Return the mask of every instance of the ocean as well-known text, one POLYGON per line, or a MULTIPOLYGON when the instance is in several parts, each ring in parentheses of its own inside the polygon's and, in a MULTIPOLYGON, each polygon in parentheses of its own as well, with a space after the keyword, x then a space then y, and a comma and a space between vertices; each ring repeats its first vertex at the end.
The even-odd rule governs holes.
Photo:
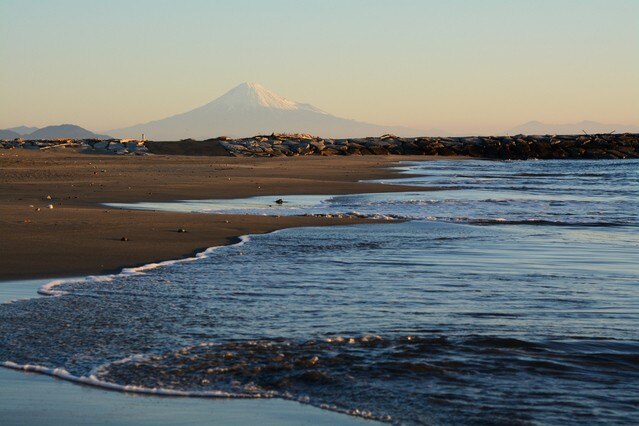
POLYGON ((121 274, 51 282, 41 292, 52 295, 0 304, 0 361, 10 368, 24 366, 66 379, 124 391, 200 397, 288 399, 347 414, 399 424, 627 424, 636 422, 639 404, 639 160, 509 161, 444 160, 402 164, 403 178, 391 182, 444 189, 437 191, 331 196, 290 196, 127 205, 134 208, 262 214, 353 214, 380 219, 378 223, 349 226, 290 229, 264 235, 244 236, 234 245, 209 249, 195 258, 124 270, 121 274))

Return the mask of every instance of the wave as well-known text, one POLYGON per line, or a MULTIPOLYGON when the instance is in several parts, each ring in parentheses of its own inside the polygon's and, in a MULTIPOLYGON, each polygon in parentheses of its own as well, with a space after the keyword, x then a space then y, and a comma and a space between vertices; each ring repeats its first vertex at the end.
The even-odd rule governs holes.
POLYGON ((383 221, 389 221, 404 220, 411 219, 411 217, 402 215, 393 214, 371 213, 361 213, 357 211, 352 211, 345 213, 308 213, 301 215, 308 217, 338 218, 344 218, 367 219, 383 221))
POLYGON ((524 225, 557 226, 580 227, 618 227, 631 226, 631 223, 598 221, 585 222, 575 221, 556 221, 545 219, 530 219, 510 220, 503 218, 497 218, 493 219, 472 219, 460 220, 475 225, 524 225))
POLYGON ((44 285, 38 290, 38 294, 46 296, 60 296, 68 293, 66 291, 55 289, 57 287, 68 284, 72 284, 86 282, 107 282, 117 278, 144 274, 144 272, 161 267, 182 263, 190 262, 206 258, 214 251, 218 250, 225 247, 238 247, 250 241, 250 235, 245 235, 238 237, 239 241, 234 244, 223 246, 216 246, 210 247, 203 251, 198 253, 191 257, 177 259, 147 264, 137 267, 123 268, 119 273, 86 277, 78 279, 61 279, 52 281, 44 285))
MULTIPOLYGON (((323 213, 305 214, 303 216, 334 218, 351 218, 366 219, 386 221, 399 221, 424 220, 437 222, 456 223, 482 226, 495 225, 509 225, 550 226, 573 227, 621 227, 636 226, 637 224, 632 222, 594 221, 581 221, 577 220, 573 221, 543 219, 539 218, 513 219, 509 219, 501 217, 493 218, 476 218, 460 216, 427 216, 412 214, 401 214, 361 213, 356 211, 352 211, 347 213, 327 214, 323 213)), ((568 213, 561 216, 572 216, 568 213)))
MULTIPOLYGON (((559 375, 575 380, 584 373, 605 375, 612 380, 634 380, 639 362, 637 343, 587 337, 583 339, 535 341, 522 338, 485 335, 453 336, 405 335, 386 338, 378 335, 345 336, 329 335, 308 340, 280 338, 205 342, 160 353, 131 356, 93 368, 86 376, 73 375, 64 369, 6 361, 0 365, 12 369, 43 374, 77 383, 116 391, 164 396, 212 398, 278 398, 296 401, 336 412, 382 421, 415 422, 415 410, 423 412, 423 403, 428 394, 419 390, 424 383, 436 382, 448 386, 463 386, 470 378, 495 376, 507 371, 526 371, 532 378, 544 376, 554 379, 559 375)), ((458 405, 457 396, 439 393, 439 404, 458 405)), ((498 395, 491 404, 502 407, 503 399, 498 395)))
POLYGON ((67 381, 91 386, 109 390, 163 396, 190 397, 229 398, 257 398, 253 395, 233 394, 216 390, 196 392, 192 391, 185 391, 163 388, 146 388, 141 386, 129 385, 121 385, 101 380, 94 375, 84 376, 77 376, 70 373, 63 368, 52 368, 38 365, 28 364, 20 364, 10 361, 4 361, 0 365, 6 368, 27 372, 37 373, 50 376, 67 381))

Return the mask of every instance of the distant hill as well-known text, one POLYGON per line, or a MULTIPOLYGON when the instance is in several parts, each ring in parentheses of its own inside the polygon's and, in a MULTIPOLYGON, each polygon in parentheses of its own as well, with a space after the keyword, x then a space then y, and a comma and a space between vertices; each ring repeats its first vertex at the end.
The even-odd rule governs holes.
POLYGON ((0 130, 0 140, 12 140, 18 138, 22 137, 21 136, 20 134, 14 131, 9 129, 4 129, 6 130, 0 130))
POLYGON ((360 137, 392 133, 401 136, 418 136, 420 131, 403 127, 383 126, 337 117, 308 104, 296 102, 282 97, 255 83, 242 83, 217 99, 205 105, 187 112, 159 120, 124 128, 109 130, 108 133, 120 138, 138 138, 144 133, 147 138, 153 140, 177 140, 186 138, 205 139, 217 136, 245 137, 276 132, 283 133, 308 133, 325 137, 360 137))
POLYGON ((585 131, 587 133, 609 133, 614 131, 616 133, 639 133, 639 126, 616 124, 609 124, 592 121, 582 121, 577 123, 567 124, 548 124, 537 121, 530 121, 530 122, 514 127, 505 132, 510 135, 519 134, 533 135, 558 134, 581 134, 585 131))
POLYGON ((48 139, 68 138, 73 139, 110 139, 110 136, 97 134, 76 125, 66 124, 58 125, 49 126, 39 129, 32 133, 22 137, 29 140, 48 139))
POLYGON ((10 130, 15 132, 22 136, 30 134, 38 130, 39 129, 38 127, 18 126, 16 127, 12 127, 5 130, 10 130))

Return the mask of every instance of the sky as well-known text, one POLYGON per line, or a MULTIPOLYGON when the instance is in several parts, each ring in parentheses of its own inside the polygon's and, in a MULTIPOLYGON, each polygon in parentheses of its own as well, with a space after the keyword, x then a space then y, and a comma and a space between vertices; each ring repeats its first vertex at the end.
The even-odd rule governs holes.
POLYGON ((310 104, 335 115, 379 124, 472 133, 497 132, 531 120, 564 124, 584 120, 639 125, 639 0, 392 0, 254 0, 213 1, 201 0, 0 0, 0 128, 73 123, 97 132, 167 117, 203 105, 244 81, 256 82, 287 98, 310 104))

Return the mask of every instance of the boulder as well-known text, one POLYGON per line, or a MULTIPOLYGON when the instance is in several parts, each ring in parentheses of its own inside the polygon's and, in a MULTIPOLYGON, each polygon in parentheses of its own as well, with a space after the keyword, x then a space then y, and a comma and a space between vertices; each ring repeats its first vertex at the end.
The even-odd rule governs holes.
POLYGON ((122 144, 118 142, 110 142, 107 148, 110 151, 119 151, 127 148, 122 144))

